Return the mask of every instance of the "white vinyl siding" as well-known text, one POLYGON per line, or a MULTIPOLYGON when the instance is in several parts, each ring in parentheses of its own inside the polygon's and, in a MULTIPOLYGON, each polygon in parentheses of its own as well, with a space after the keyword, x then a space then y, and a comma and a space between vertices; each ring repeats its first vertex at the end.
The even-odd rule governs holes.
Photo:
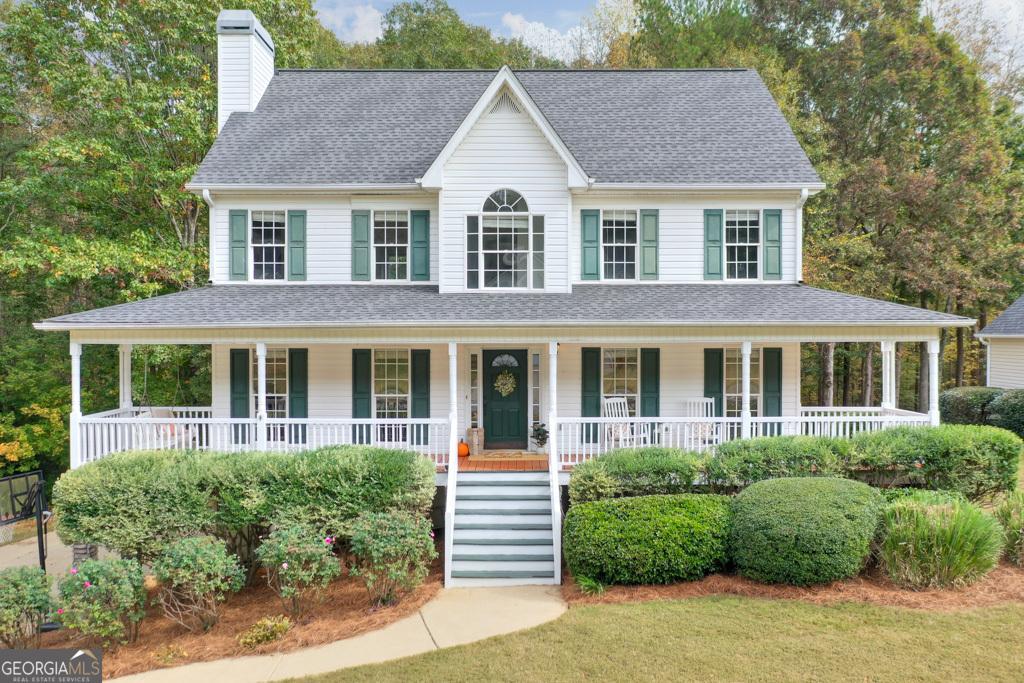
POLYGON ((492 113, 489 107, 444 166, 444 188, 441 194, 442 225, 440 286, 443 291, 463 291, 466 287, 466 216, 480 213, 484 202, 491 193, 502 188, 512 189, 523 196, 532 214, 545 216, 545 247, 544 284, 547 291, 569 291, 568 215, 570 200, 567 184, 567 167, 526 113, 517 113, 511 108, 503 107, 492 113))
POLYGON ((798 193, 761 193, 741 197, 647 194, 631 192, 604 193, 598 194, 577 194, 573 196, 572 228, 570 238, 570 273, 574 285, 581 282, 580 263, 581 254, 580 211, 584 209, 615 210, 657 209, 659 213, 658 258, 658 282, 704 282, 704 210, 726 207, 733 209, 782 209, 782 282, 796 282, 796 203, 799 198, 798 193))
POLYGON ((989 340, 988 360, 989 364, 988 373, 988 386, 1010 389, 1024 389, 1024 339, 1003 339, 993 338, 989 340))
POLYGON ((438 262, 437 200, 434 194, 424 193, 416 195, 372 195, 298 198, 281 195, 261 195, 257 198, 229 198, 216 195, 211 243, 211 280, 215 283, 229 283, 229 212, 233 209, 243 209, 251 211, 270 210, 305 210, 307 217, 306 250, 306 283, 351 284, 351 213, 352 209, 373 211, 396 210, 400 211, 425 210, 430 212, 430 284, 437 284, 438 262))

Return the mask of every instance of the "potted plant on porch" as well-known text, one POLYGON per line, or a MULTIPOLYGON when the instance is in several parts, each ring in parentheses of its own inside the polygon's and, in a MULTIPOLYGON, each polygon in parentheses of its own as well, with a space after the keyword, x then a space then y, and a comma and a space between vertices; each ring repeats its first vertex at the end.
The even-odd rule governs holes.
POLYGON ((532 442, 535 444, 537 452, 542 453, 547 453, 547 445, 549 438, 549 432, 545 423, 539 422, 533 425, 530 437, 532 442))

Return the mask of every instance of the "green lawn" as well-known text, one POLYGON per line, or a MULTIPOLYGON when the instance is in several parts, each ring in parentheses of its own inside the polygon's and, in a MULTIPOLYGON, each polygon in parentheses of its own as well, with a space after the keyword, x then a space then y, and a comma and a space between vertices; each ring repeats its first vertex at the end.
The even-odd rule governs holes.
POLYGON ((1012 606, 940 613, 852 604, 820 606, 796 602, 723 597, 711 597, 681 601, 578 607, 554 622, 527 631, 379 665, 360 667, 309 679, 320 683, 356 681, 594 681, 599 680, 800 681, 1021 681, 1024 672, 1024 606, 1012 606))

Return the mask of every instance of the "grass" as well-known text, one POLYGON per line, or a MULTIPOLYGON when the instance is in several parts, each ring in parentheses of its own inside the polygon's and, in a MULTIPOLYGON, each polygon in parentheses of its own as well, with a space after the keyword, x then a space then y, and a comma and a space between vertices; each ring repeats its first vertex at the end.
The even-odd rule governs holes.
POLYGON ((306 679, 306 683, 339 683, 353 681, 509 681, 532 680, 587 681, 595 680, 630 681, 662 680, 755 681, 825 680, 832 681, 1020 681, 1024 647, 1024 607, 1015 605, 956 612, 930 612, 848 603, 830 606, 732 597, 709 597, 682 601, 576 607, 554 622, 527 631, 382 664, 360 667, 306 679))

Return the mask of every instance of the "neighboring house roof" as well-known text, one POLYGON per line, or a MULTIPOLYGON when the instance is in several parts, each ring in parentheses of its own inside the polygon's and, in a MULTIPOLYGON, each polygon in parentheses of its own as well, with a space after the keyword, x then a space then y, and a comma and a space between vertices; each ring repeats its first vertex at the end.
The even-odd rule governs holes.
POLYGON ((475 292, 440 294, 437 287, 418 285, 374 286, 345 284, 267 285, 258 284, 216 285, 53 318, 37 324, 40 329, 186 327, 420 326, 430 324, 464 326, 571 325, 696 325, 859 324, 959 326, 973 323, 968 318, 795 284, 580 284, 570 293, 539 293, 475 292))
POLYGON ((1019 336, 1024 337, 1024 295, 1013 303, 1000 315, 975 336, 981 337, 1000 336, 1019 336))
MULTIPOLYGON (((703 70, 525 70, 513 72, 548 122, 595 184, 654 184, 694 186, 773 185, 822 187, 820 179, 757 72, 740 68, 703 70)), ((254 112, 233 112, 188 186, 195 189, 229 185, 284 186, 412 185, 425 173, 499 72, 495 71, 366 71, 278 70, 254 112)))

